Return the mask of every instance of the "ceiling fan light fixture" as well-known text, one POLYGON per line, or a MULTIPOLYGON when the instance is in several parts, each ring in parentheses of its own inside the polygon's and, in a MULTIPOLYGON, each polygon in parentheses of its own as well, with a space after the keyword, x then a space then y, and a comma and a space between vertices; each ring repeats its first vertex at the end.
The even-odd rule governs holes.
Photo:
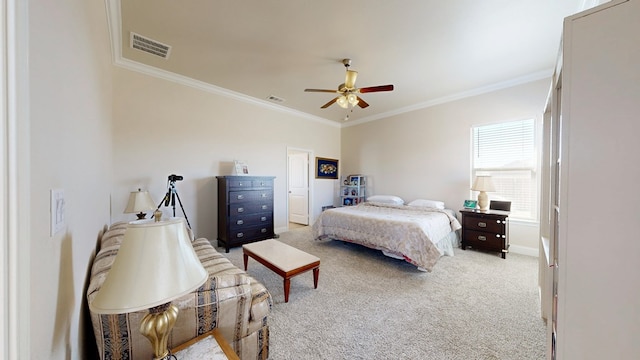
POLYGON ((339 97, 338 98, 336 102, 339 106, 346 109, 347 107, 348 109, 349 102, 346 96, 343 95, 339 97))
POLYGON ((357 71, 349 70, 347 70, 346 73, 345 83, 345 87, 349 90, 351 90, 355 88, 355 83, 358 75, 357 71))
POLYGON ((347 99, 350 105, 355 106, 358 104, 359 100, 356 94, 351 93, 347 95, 347 99))

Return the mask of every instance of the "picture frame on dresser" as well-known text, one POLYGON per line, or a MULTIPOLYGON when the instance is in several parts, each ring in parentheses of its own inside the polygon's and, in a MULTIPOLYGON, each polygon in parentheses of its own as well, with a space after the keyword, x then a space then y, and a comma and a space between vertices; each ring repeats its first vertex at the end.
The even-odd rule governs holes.
POLYGON ((316 157, 316 173, 315 177, 318 179, 338 179, 338 170, 339 170, 338 166, 339 160, 335 159, 319 157, 316 157))
POLYGON ((465 200, 464 203, 464 208, 467 209, 475 209, 477 205, 477 201, 475 200, 465 200))
POLYGON ((249 175, 249 171, 247 162, 246 161, 234 160, 234 175, 240 176, 244 176, 249 175))

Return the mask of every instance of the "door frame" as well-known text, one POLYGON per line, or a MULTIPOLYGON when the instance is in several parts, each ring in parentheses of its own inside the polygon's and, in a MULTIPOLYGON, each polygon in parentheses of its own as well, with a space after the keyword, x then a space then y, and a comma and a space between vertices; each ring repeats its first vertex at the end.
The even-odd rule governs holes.
POLYGON ((1 300, 0 319, 2 323, 0 330, 0 358, 31 359, 30 304, 31 306, 29 285, 30 275, 30 198, 29 194, 30 180, 30 157, 29 148, 30 140, 28 47, 29 49, 28 2, 16 0, 7 0, 0 10, 0 35, 5 40, 0 47, 0 63, 2 68, 0 78, 0 133, 3 139, 3 148, 0 152, 0 189, 4 200, 0 213, 0 269, 4 275, 0 280, 0 290, 1 300))
POLYGON ((308 196, 308 208, 307 210, 309 218, 309 226, 311 226, 313 217, 312 208, 313 210, 313 201, 314 195, 313 186, 314 182, 312 181, 315 167, 313 159, 314 159, 314 154, 313 150, 301 148, 287 146, 286 151, 286 162, 287 166, 286 181, 286 192, 287 196, 286 205, 286 227, 289 231, 289 211, 290 213, 289 205, 289 193, 290 189, 289 180, 290 173, 289 162, 289 151, 303 152, 308 154, 309 161, 308 162, 308 172, 307 172, 309 193, 308 196))

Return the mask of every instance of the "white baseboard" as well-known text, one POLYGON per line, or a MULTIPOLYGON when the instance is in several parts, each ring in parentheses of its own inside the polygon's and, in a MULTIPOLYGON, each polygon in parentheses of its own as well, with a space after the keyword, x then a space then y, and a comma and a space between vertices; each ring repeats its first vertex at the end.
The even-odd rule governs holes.
POLYGON ((536 248, 527 247, 523 246, 515 245, 510 245, 509 248, 509 252, 528 256, 537 257, 539 256, 539 250, 536 248))

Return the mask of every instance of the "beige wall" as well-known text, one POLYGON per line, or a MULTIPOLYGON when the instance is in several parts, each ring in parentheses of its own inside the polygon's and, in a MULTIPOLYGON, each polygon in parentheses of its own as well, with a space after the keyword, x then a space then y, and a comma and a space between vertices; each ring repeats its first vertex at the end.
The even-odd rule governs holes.
MULTIPOLYGON (((177 186, 187 214, 197 234, 212 239, 216 237, 216 199, 214 176, 230 173, 233 159, 247 160, 252 174, 276 176, 275 221, 277 230, 286 228, 286 159, 288 147, 311 150, 317 156, 340 159, 341 173, 362 173, 370 176, 373 193, 393 193, 410 200, 420 197, 441 199, 454 209, 469 195, 469 129, 470 125, 537 116, 542 111, 549 81, 541 81, 342 129, 289 113, 267 108, 112 66, 104 3, 71 0, 61 4, 42 0, 32 0, 29 7, 30 145, 22 160, 30 162, 30 232, 30 329, 29 346, 32 359, 84 358, 86 335, 92 334, 83 326, 85 281, 99 232, 106 224, 134 216, 122 214, 128 193, 139 187, 149 189, 156 202, 165 194, 167 174, 175 173, 186 177, 177 186), (49 190, 63 188, 66 196, 66 230, 55 236, 49 236, 49 190)), ((335 198, 336 181, 314 180, 313 176, 313 218, 335 198)), ((512 240, 515 245, 535 247, 517 236, 512 240)))
POLYGON ((25 183, 30 192, 30 284, 22 284, 30 287, 29 307, 30 311, 30 337, 20 342, 30 342, 31 359, 59 359, 82 358, 84 336, 88 334, 81 326, 84 301, 85 280, 98 235, 102 228, 109 223, 109 192, 112 184, 111 117, 112 67, 104 4, 99 1, 70 0, 63 2, 44 0, 31 0, 29 6, 29 79, 30 145, 29 154, 22 154, 21 159, 30 163, 30 183, 25 183), (50 236, 50 189, 64 189, 66 204, 66 229, 54 236, 50 236))
MULTIPOLYGON (((115 71, 114 110, 114 184, 112 194, 112 220, 131 219, 133 214, 122 214, 129 192, 141 187, 149 190, 157 205, 167 191, 167 178, 169 174, 183 175, 185 180, 175 183, 186 214, 197 236, 215 240, 217 236, 217 199, 215 175, 231 175, 233 160, 247 160, 250 175, 275 176, 274 201, 275 231, 287 229, 287 147, 311 150, 315 156, 340 158, 340 130, 338 126, 303 118, 294 114, 220 95, 117 67, 115 71)), ((328 198, 333 198, 333 180, 317 180, 311 175, 313 194, 313 213, 318 214, 328 198)), ((167 216, 172 215, 172 209, 163 205, 162 209, 167 216)), ((176 204, 176 216, 182 216, 182 210, 176 204)))
MULTIPOLYGON (((470 132, 473 125, 531 118, 541 119, 551 80, 545 79, 430 107, 380 120, 347 127, 342 130, 342 169, 348 173, 361 173, 369 176, 370 194, 390 194, 400 196, 407 202, 419 198, 442 200, 448 207, 456 210, 460 208, 464 200, 470 198, 470 132)), ((512 249, 537 256, 537 224, 520 225, 512 222, 510 234, 512 249)))

